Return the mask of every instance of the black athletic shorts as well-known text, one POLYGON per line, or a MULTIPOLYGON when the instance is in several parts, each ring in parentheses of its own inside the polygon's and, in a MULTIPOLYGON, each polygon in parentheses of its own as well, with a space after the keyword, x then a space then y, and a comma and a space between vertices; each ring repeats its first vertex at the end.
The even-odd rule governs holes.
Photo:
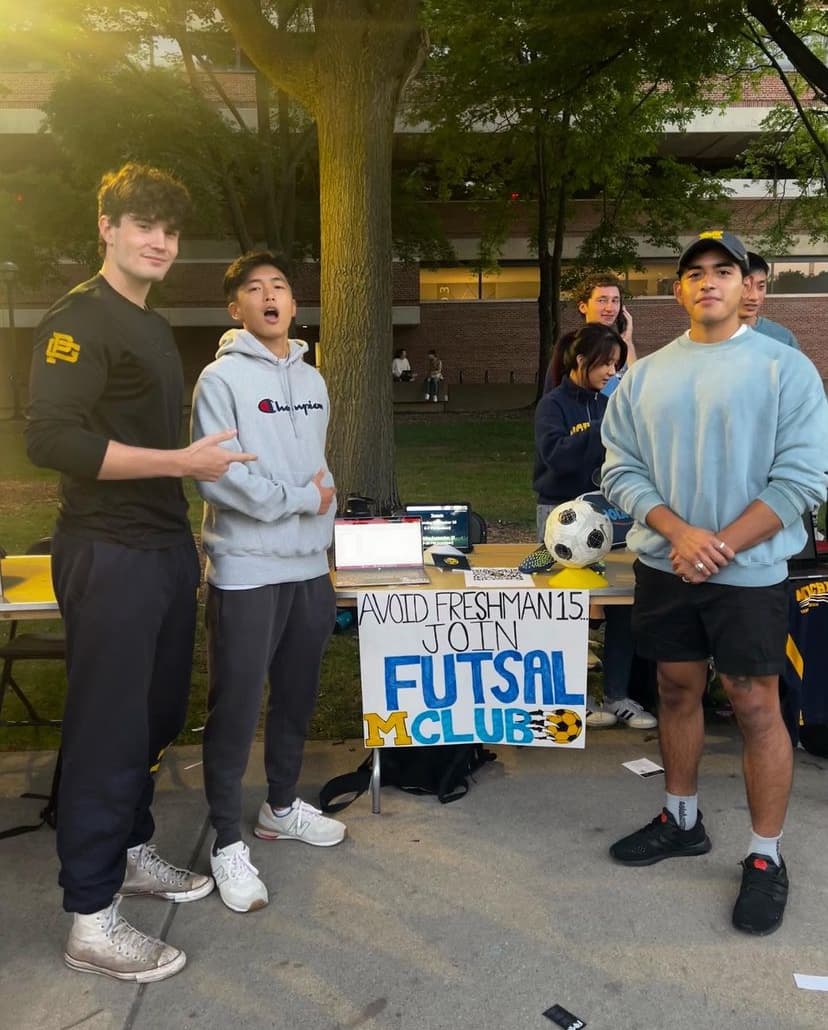
POLYGON ((643 658, 664 662, 698 661, 713 658, 717 671, 730 676, 758 676, 775 675, 784 673, 788 624, 788 593, 787 580, 768 587, 748 587, 718 584, 710 581, 699 584, 685 583, 679 576, 651 568, 640 561, 635 561, 634 568, 636 582, 632 626, 637 651, 643 658))

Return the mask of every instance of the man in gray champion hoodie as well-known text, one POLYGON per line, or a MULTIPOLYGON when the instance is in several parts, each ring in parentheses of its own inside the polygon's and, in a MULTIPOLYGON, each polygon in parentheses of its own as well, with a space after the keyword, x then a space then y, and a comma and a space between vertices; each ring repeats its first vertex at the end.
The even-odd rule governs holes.
POLYGON ((211 868, 224 903, 235 912, 253 911, 267 905, 268 895, 241 834, 241 786, 258 720, 265 679, 270 687, 265 728, 265 763, 269 792, 259 811, 254 833, 264 840, 293 839, 320 846, 333 846, 343 839, 346 827, 295 797, 306 731, 318 695, 320 662, 335 620, 335 599, 326 560, 335 512, 335 487, 324 456, 330 403, 320 372, 302 360, 308 345, 287 335, 296 309, 284 262, 267 251, 243 255, 226 270, 224 285, 230 315, 243 325, 222 335, 216 359, 202 371, 193 394, 192 440, 210 434, 214 425, 237 428, 237 436, 226 446, 254 452, 258 457, 218 483, 197 483, 205 504, 202 541, 207 556, 208 712, 204 736, 204 778, 210 818, 217 835, 211 853, 211 868))

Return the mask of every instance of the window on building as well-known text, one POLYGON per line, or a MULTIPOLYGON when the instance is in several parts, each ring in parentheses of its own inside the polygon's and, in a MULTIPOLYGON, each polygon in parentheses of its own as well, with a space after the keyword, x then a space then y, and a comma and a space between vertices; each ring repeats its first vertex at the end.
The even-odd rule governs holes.
MULTIPOLYGON (((539 286, 539 276, 537 264, 514 264, 505 265, 493 272, 480 272, 467 266, 420 268, 420 302, 495 300, 537 300, 539 286)), ((770 261, 769 293, 788 294, 828 293, 828 258, 801 259, 791 258, 770 261)), ((675 279, 677 257, 655 259, 643 263, 642 268, 615 273, 624 285, 625 293, 632 297, 650 297, 671 296, 675 279)))
POLYGON ((828 259, 783 259, 770 261, 771 270, 768 283, 768 292, 774 294, 797 294, 828 293, 828 259))

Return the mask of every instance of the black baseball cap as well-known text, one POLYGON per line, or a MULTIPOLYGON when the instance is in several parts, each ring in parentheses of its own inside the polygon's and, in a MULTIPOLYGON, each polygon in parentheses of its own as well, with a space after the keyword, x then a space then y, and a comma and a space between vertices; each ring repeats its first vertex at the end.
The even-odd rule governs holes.
POLYGON ((747 251, 745 246, 737 236, 725 230, 708 230, 698 234, 694 239, 683 251, 678 261, 677 274, 680 278, 683 269, 696 254, 708 249, 713 245, 721 247, 732 257, 746 275, 749 274, 750 265, 747 251))

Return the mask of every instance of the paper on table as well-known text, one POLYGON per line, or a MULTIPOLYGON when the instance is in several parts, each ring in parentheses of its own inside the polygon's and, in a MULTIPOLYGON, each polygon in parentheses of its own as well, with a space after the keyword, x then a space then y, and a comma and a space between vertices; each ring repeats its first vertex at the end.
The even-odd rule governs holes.
POLYGON ((490 568, 474 567, 464 572, 466 587, 487 586, 501 586, 505 585, 534 587, 532 576, 522 573, 517 568, 490 568))
POLYGON ((819 976, 794 973, 794 978, 797 988, 817 991, 828 992, 828 976, 819 976))
POLYGON ((663 768, 650 760, 646 758, 640 758, 622 763, 623 766, 641 777, 647 777, 657 775, 663 773, 663 768))

